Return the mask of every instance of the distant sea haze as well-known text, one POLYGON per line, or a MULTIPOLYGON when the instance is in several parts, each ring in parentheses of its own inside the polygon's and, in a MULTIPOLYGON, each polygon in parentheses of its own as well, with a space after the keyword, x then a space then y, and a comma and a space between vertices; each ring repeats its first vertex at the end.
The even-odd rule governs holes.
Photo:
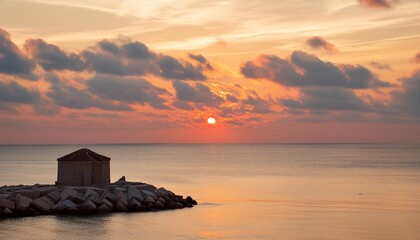
POLYGON ((415 144, 240 144, 132 144, 128 145, 0 145, 0 185, 55 183, 57 171, 57 158, 83 147, 87 147, 98 153, 111 157, 111 182, 124 175, 128 181, 140 181, 166 188, 180 194, 191 195, 200 203, 191 209, 157 212, 122 214, 118 213, 106 215, 84 217, 72 216, 46 216, 18 219, 0 219, 0 239, 138 239, 140 235, 142 239, 355 239, 420 239, 420 144, 415 144))

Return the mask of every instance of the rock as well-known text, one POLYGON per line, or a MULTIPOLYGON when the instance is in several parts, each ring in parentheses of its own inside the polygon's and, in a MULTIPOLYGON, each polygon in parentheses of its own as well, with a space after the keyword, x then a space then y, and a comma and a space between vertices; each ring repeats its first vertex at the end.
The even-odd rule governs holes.
POLYGON ((115 187, 112 192, 116 197, 118 194, 118 193, 126 191, 124 190, 126 189, 119 187, 115 187))
POLYGON ((133 198, 129 203, 129 209, 133 211, 141 211, 145 210, 145 206, 144 206, 135 198, 133 198))
POLYGON ((154 185, 146 184, 138 184, 140 185, 135 185, 135 187, 139 190, 146 190, 151 192, 155 191, 156 187, 152 186, 154 185))
POLYGON ((96 205, 91 201, 89 200, 85 202, 79 206, 80 213, 84 214, 88 214, 91 213, 96 210, 96 205))
POLYGON ((101 197, 102 200, 106 200, 105 199, 112 203, 112 204, 115 203, 116 199, 116 197, 113 193, 109 192, 104 192, 103 197, 101 197))
POLYGON ((55 203, 56 203, 60 200, 62 191, 61 189, 57 189, 47 194, 47 198, 48 197, 55 203))
POLYGON ((71 195, 70 195, 68 199, 74 202, 74 203, 78 205, 84 203, 85 201, 85 199, 80 195, 75 196, 71 195))
POLYGON ((100 196, 95 195, 91 195, 86 199, 92 201, 95 205, 99 207, 99 206, 103 204, 103 201, 98 197, 100 196))
POLYGON ((169 196, 168 195, 168 191, 164 188, 160 188, 156 189, 156 192, 159 197, 169 196))
POLYGON ((46 196, 40 198, 33 200, 33 201, 31 205, 35 206, 37 209, 41 210, 42 213, 48 213, 48 212, 55 204, 46 196))
POLYGON ((30 215, 37 216, 41 214, 38 210, 32 207, 30 207, 29 210, 30 215))
POLYGON ((125 206, 122 202, 117 201, 114 206, 116 211, 123 212, 128 212, 128 208, 126 204, 125 206))
POLYGON ((126 182, 126 180, 125 176, 123 176, 119 179, 118 180, 117 182, 126 182))
POLYGON ((126 206, 128 206, 128 203, 126 195, 122 192, 119 192, 117 196, 116 197, 116 202, 119 202, 126 206))
POLYGON ((127 200, 130 201, 134 198, 135 199, 139 200, 140 202, 144 201, 144 199, 140 191, 141 190, 139 190, 134 186, 129 186, 127 192, 127 200))
POLYGON ((13 211, 10 209, 6 207, 1 211, 2 216, 12 216, 13 215, 13 211))
POLYGON ((41 197, 41 191, 35 190, 25 190, 21 192, 22 196, 24 196, 32 199, 33 200, 37 199, 41 197))
POLYGON ((75 206, 73 207, 68 208, 64 211, 68 214, 79 214, 80 212, 77 206, 75 206))
POLYGON ((0 198, 0 207, 7 208, 11 210, 14 210, 15 208, 15 202, 8 199, 2 198, 0 198))
POLYGON ((105 203, 103 204, 99 207, 96 209, 96 213, 101 213, 99 214, 108 213, 112 211, 112 208, 111 208, 106 204, 105 203))
POLYGON ((157 201, 161 202, 164 206, 166 204, 166 200, 161 197, 158 197, 157 201))
POLYGON ((113 203, 112 203, 106 199, 105 199, 103 200, 102 200, 105 205, 107 205, 111 210, 113 207, 113 203))
POLYGON ((77 205, 69 199, 62 201, 63 205, 67 208, 70 208, 77 207, 77 205))
POLYGON ((193 200, 191 196, 186 196, 188 197, 184 200, 193 205, 197 205, 197 202, 194 200, 193 200))
POLYGON ((88 198, 93 195, 93 196, 97 196, 99 197, 98 193, 92 189, 88 189, 85 194, 84 197, 87 198, 88 198))
POLYGON ((179 205, 175 202, 172 201, 168 203, 167 206, 168 209, 176 209, 180 208, 180 205, 179 205))
POLYGON ((154 198, 155 199, 157 198, 156 194, 150 191, 146 190, 140 190, 142 194, 145 198, 149 196, 150 197, 154 198))
POLYGON ((79 195, 79 193, 75 191, 75 190, 68 186, 66 186, 61 194, 61 200, 63 201, 69 198, 70 197, 74 198, 79 195))
POLYGON ((17 194, 15 198, 16 211, 20 213, 27 213, 29 209, 30 204, 32 203, 32 199, 29 198, 21 195, 22 194, 17 194))
POLYGON ((154 207, 158 208, 156 209, 161 209, 161 210, 165 209, 165 205, 160 201, 156 201, 154 204, 154 207))
POLYGON ((149 205, 150 203, 154 203, 155 201, 152 197, 148 196, 147 196, 144 201, 145 205, 149 205))
POLYGON ((67 206, 61 201, 59 202, 51 208, 52 211, 60 213, 64 211, 66 208, 67 210, 67 206))

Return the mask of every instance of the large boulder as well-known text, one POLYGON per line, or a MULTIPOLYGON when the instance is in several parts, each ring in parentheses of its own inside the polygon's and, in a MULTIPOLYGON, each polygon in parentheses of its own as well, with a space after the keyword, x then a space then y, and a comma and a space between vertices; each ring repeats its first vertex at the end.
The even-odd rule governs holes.
POLYGON ((15 208, 15 202, 8 199, 2 198, 0 198, 0 207, 7 208, 11 209, 9 210, 14 210, 15 208))
POLYGON ((31 199, 20 194, 17 194, 15 198, 16 207, 16 211, 20 213, 28 213, 31 202, 32 204, 32 199, 31 199))
POLYGON ((59 189, 57 189, 53 191, 48 193, 47 196, 48 197, 55 203, 56 203, 60 200, 61 196, 61 194, 63 190, 59 189))
POLYGON ((41 213, 48 213, 51 208, 55 205, 47 196, 45 196, 34 200, 33 201, 31 205, 35 206, 37 209, 41 211, 41 213))
MULTIPOLYGON (((59 202, 51 208, 52 211, 60 213, 66 210, 67 208, 67 206, 61 201, 59 202)), ((70 201, 69 199, 68 201, 70 201)))
POLYGON ((105 203, 103 204, 99 207, 96 209, 96 213, 101 213, 99 214, 108 213, 112 211, 112 207, 110 207, 106 204, 105 203))
POLYGON ((13 211, 10 209, 6 207, 7 208, 5 208, 1 211, 1 215, 7 217, 11 216, 13 215, 13 211))
POLYGON ((155 201, 152 197, 148 196, 144 199, 144 204, 147 205, 151 204, 152 202, 152 205, 155 201))
POLYGON ((70 198, 74 198, 80 195, 79 194, 79 193, 70 187, 68 186, 66 186, 61 194, 61 201, 63 201, 70 198))
POLYGON ((80 213, 84 214, 88 214, 93 212, 95 211, 97 207, 96 206, 92 201, 88 200, 86 202, 82 203, 79 207, 80 213))
POLYGON ((138 184, 134 186, 139 190, 144 190, 151 191, 151 192, 155 191, 156 187, 152 186, 154 185, 146 184, 138 184))
POLYGON ((153 197, 151 198, 157 199, 157 197, 155 193, 147 190, 140 190, 144 198, 149 197, 153 197))
POLYGON ((127 200, 130 201, 134 198, 135 199, 139 200, 141 203, 144 199, 140 191, 141 190, 139 190, 134 186, 129 186, 127 192, 127 200))
POLYGON ((67 200, 62 201, 63 205, 67 208, 70 208, 77 207, 77 206, 74 202, 69 199, 65 199, 67 200))

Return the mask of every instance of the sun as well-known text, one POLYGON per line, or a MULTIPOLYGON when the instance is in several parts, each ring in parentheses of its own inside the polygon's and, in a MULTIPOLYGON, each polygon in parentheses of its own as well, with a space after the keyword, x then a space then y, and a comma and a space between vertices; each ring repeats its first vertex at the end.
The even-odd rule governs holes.
POLYGON ((213 125, 217 122, 216 121, 215 118, 210 117, 209 119, 208 117, 207 123, 213 125))

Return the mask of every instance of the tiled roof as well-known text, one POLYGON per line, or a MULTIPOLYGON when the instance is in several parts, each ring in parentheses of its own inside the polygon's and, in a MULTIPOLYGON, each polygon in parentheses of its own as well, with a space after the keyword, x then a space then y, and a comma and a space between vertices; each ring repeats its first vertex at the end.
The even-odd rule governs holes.
POLYGON ((57 159, 57 161, 104 161, 110 161, 110 158, 99 154, 91 150, 86 148, 83 148, 64 156, 57 159))

